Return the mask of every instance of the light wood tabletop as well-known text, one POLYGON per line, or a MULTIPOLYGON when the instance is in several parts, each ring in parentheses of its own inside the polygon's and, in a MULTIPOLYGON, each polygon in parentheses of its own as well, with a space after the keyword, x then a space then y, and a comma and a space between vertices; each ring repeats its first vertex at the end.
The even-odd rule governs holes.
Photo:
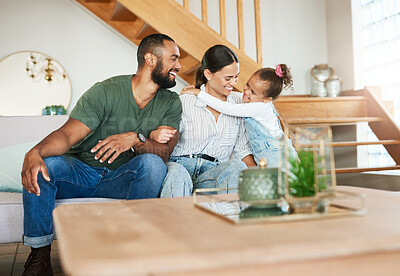
POLYGON ((351 187, 339 187, 340 190, 366 194, 367 213, 363 216, 353 216, 310 221, 302 221, 267 224, 250 224, 236 225, 193 206, 193 198, 154 199, 62 205, 54 210, 54 219, 63 271, 71 275, 251 275, 398 275, 400 268, 400 193, 351 187))

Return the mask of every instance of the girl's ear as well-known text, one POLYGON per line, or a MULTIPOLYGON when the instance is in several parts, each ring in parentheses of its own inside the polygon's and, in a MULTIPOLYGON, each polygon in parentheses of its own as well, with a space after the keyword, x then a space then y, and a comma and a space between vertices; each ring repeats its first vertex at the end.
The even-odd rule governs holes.
POLYGON ((154 55, 150 53, 146 53, 144 56, 145 61, 148 66, 153 67, 156 65, 157 59, 156 61, 156 56, 154 56, 154 55))
POLYGON ((205 69, 203 73, 207 80, 210 80, 212 76, 212 74, 209 69, 205 69))
POLYGON ((267 103, 273 100, 273 98, 271 97, 269 97, 265 99, 264 98, 263 103, 267 103))

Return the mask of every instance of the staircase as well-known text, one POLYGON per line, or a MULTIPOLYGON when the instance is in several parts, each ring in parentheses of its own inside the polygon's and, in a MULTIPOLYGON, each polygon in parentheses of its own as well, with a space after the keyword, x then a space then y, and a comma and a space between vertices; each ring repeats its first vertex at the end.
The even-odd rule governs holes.
POLYGON ((342 147, 352 147, 370 145, 383 145, 396 164, 395 166, 368 167, 347 167, 335 169, 336 174, 351 173, 400 169, 400 130, 383 104, 376 95, 380 93, 379 89, 374 87, 359 90, 343 91, 340 97, 332 98, 324 98, 305 96, 281 96, 275 103, 281 118, 283 125, 294 125, 317 126, 327 125, 331 127, 356 125, 357 123, 366 122, 380 141, 335 141, 335 134, 334 141, 331 145, 334 149, 342 147))
POLYGON ((220 32, 218 33, 208 26, 208 19, 207 0, 201 0, 202 14, 202 21, 191 13, 189 7, 190 0, 183 0, 183 6, 174 0, 75 0, 135 44, 138 45, 143 38, 148 35, 154 33, 163 33, 172 37, 180 48, 182 68, 178 75, 190 84, 194 84, 194 73, 200 67, 203 54, 210 47, 216 44, 224 44, 233 50, 238 56, 240 63, 240 77, 235 89, 241 91, 245 83, 254 72, 262 66, 261 39, 260 4, 260 0, 254 0, 254 14, 256 30, 256 40, 257 62, 245 54, 245 47, 243 17, 243 0, 237 0, 238 33, 239 41, 239 47, 235 46, 226 39, 226 27, 225 0, 219 0, 220 28, 220 32))

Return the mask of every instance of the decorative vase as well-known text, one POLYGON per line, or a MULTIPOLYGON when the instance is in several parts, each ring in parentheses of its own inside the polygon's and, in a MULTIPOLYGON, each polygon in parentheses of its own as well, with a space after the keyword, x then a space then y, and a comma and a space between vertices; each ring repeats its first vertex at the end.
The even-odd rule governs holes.
POLYGON ((325 81, 331 77, 333 76, 334 72, 333 68, 329 67, 328 64, 322 64, 318 65, 315 65, 311 70, 311 81, 312 83, 311 96, 322 97, 326 97, 327 95, 327 90, 325 86, 325 81))
POLYGON ((337 76, 332 76, 325 81, 325 85, 328 97, 336 97, 340 95, 341 89, 342 79, 337 76))

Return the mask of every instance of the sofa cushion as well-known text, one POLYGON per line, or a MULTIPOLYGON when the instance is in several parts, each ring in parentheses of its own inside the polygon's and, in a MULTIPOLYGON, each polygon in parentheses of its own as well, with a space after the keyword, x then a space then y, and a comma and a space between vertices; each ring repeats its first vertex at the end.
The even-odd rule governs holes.
POLYGON ((36 141, 0 148, 0 192, 15 192, 20 193, 22 192, 21 175, 20 176, 25 153, 28 151, 35 145, 39 142, 36 141))
POLYGON ((0 229, 1 233, 0 238, 0 243, 14 242, 18 242, 22 240, 23 226, 23 216, 22 197, 22 193, 4 193, 0 192, 0 229))
MULTIPOLYGON (((12 193, 0 192, 0 243, 20 242, 22 241, 23 227, 23 212, 22 193, 12 193)), ((119 199, 95 198, 73 198, 71 199, 60 199, 56 200, 56 206, 63 204, 90 203, 112 201, 119 199)))

